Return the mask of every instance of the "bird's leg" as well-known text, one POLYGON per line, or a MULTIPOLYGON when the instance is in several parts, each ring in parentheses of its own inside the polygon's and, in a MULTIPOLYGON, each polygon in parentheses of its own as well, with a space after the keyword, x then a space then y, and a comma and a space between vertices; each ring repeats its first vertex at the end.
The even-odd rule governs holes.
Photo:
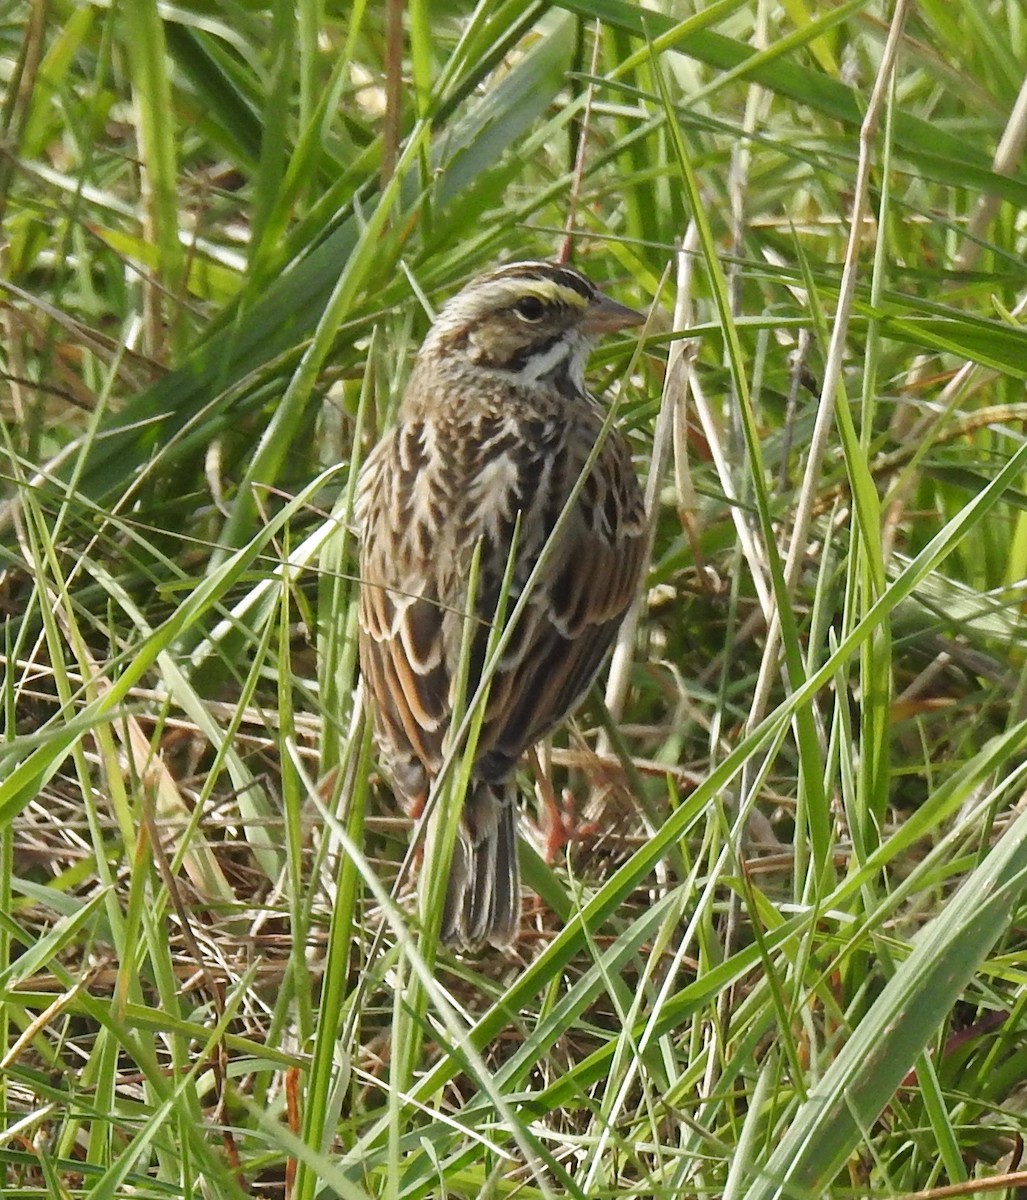
MULTIPOLYGON (((421 820, 427 801, 427 792, 422 792, 417 795, 406 800, 402 806, 407 814, 414 824, 415 831, 421 820)), ((414 870, 418 871, 423 863, 424 853, 424 835, 422 834, 418 839, 413 861, 414 870)))
POLYGON ((539 828, 542 835, 544 861, 551 866, 568 845, 574 841, 593 834, 599 825, 595 821, 579 826, 575 798, 570 789, 563 789, 560 798, 556 794, 548 762, 543 766, 535 746, 527 752, 535 778, 537 791, 542 801, 539 828))

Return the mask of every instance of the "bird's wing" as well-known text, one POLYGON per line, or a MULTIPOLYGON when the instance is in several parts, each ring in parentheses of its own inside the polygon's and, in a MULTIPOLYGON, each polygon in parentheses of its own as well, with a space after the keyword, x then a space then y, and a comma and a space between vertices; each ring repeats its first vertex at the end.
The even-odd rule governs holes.
MULTIPOLYGON (((359 511, 363 521, 360 612, 360 659, 377 711, 379 743, 395 784, 410 797, 420 794, 441 763, 445 736, 456 699, 454 679, 466 626, 468 576, 475 543, 481 546, 476 612, 481 623, 472 641, 466 698, 477 688, 515 532, 518 542, 506 612, 510 616, 592 447, 588 438, 570 439, 565 428, 514 438, 496 433, 487 463, 477 473, 427 452, 431 438, 408 427, 389 436, 370 458, 361 481, 359 511), (454 466, 464 485, 453 489, 454 466)), ((518 623, 493 679, 476 754, 482 778, 503 779, 526 748, 556 727, 585 692, 597 672, 637 587, 645 544, 642 504, 626 444, 612 436, 576 500, 575 510, 518 623)))
POLYGON ((378 741, 386 769, 408 801, 423 798, 432 775, 440 768, 451 711, 450 664, 443 635, 448 619, 448 603, 459 602, 459 596, 443 596, 446 580, 437 568, 442 557, 434 498, 439 492, 438 467, 418 427, 397 427, 383 437, 366 461, 359 480, 355 515, 361 533, 359 621, 359 653, 361 669, 374 704, 378 741))
POLYGON ((638 586, 646 543, 642 501, 623 441, 611 439, 582 490, 572 519, 551 559, 553 564, 542 576, 505 653, 491 686, 487 718, 478 753, 514 761, 525 749, 555 729, 583 697, 598 672, 638 586))

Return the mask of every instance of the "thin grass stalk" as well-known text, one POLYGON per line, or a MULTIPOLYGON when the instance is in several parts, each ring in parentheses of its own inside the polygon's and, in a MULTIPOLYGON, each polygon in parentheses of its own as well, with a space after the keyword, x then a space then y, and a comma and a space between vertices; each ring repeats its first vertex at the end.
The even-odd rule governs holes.
POLYGON ((144 237, 159 248, 160 275, 143 283, 146 353, 160 362, 167 332, 170 328, 172 345, 181 346, 183 330, 180 322, 172 319, 165 328, 163 297, 166 292, 176 304, 184 281, 184 256, 180 242, 176 191, 177 155, 171 87, 168 75, 169 63, 163 25, 156 0, 141 0, 128 6, 123 14, 127 24, 129 57, 132 69, 135 114, 138 128, 141 191, 144 214, 144 237))
MULTIPOLYGON (((343 1021, 349 982, 359 950, 360 884, 360 865, 346 854, 339 855, 337 884, 328 933, 318 1021, 315 1032, 307 1083, 304 1092, 302 1143, 320 1154, 328 1154, 347 1090, 351 1083, 354 1051, 343 1021)), ((364 724, 355 763, 354 786, 344 813, 346 833, 354 845, 362 845, 367 807, 371 756, 370 727, 364 724)), ((300 1158, 294 1183, 294 1200, 313 1200, 319 1176, 300 1158)))
MULTIPOLYGON (((275 209, 286 172, 290 134, 290 97, 294 90, 297 71, 297 44, 300 39, 301 10, 310 6, 277 0, 272 4, 268 44, 272 49, 266 100, 261 117, 260 155, 253 182, 252 223, 249 240, 249 249, 251 257, 264 244, 270 215, 275 209)), ((301 98, 306 99, 309 86, 301 85, 301 98)))
MULTIPOLYGON (((300 1046, 306 1045, 317 1025, 313 1001, 308 989, 297 982, 304 979, 309 968, 307 959, 311 936, 304 870, 304 839, 303 800, 305 796, 301 779, 293 767, 294 757, 288 750, 297 743, 291 660, 291 612, 289 587, 283 587, 280 596, 277 636, 278 648, 274 666, 277 673, 277 699, 279 756, 281 767, 281 804, 284 821, 285 860, 283 868, 290 911, 292 951, 291 972, 298 984, 295 988, 295 1037, 300 1046)), ((263 655, 256 655, 255 663, 265 662, 263 655)), ((282 551, 288 558, 288 541, 282 551)), ((267 628, 269 635, 273 625, 269 621, 267 628)))
MULTIPOLYGON (((1021 162, 1027 142, 1027 80, 1025 78, 995 152, 992 167, 996 175, 1012 175, 1021 162)), ((1000 197, 992 191, 979 196, 966 228, 962 243, 954 256, 953 265, 957 271, 970 271, 974 269, 984 248, 987 234, 1001 203, 1000 197)))
MULTIPOLYGON (((675 416, 688 391, 690 359, 682 342, 676 340, 672 344, 653 442, 653 450, 644 493, 644 501, 647 523, 642 561, 648 565, 652 555, 659 510, 659 493, 672 447, 675 416)), ((645 571, 636 587, 636 593, 618 631, 611 657, 604 702, 614 722, 622 720, 637 643, 639 627, 647 608, 645 571)), ((680 328, 687 324, 685 316, 690 307, 691 295, 681 285, 690 278, 683 249, 677 255, 678 287, 675 303, 675 327, 680 328)), ((605 732, 597 742, 596 751, 600 755, 612 752, 609 740, 605 732)), ((668 262, 657 296, 661 294, 670 270, 668 262)), ((643 343, 647 329, 643 328, 641 336, 643 343)))
MULTIPOLYGON (((837 400, 844 400, 841 381, 842 363, 859 268, 859 258, 869 211, 869 194, 874 140, 897 60, 907 6, 906 0, 896 0, 888 38, 875 83, 860 130, 860 157, 853 189, 852 219, 816 420, 792 527, 784 573, 786 603, 793 593, 806 553, 808 536, 829 436, 833 425, 837 400)), ((779 608, 769 630, 750 720, 757 721, 765 710, 771 683, 775 674, 782 619, 779 608)))
POLYGON ((0 226, 4 222, 23 133, 31 115, 40 64, 43 57, 48 16, 48 0, 32 0, 28 17, 23 26, 24 32, 17 59, 0 108, 0 126, 8 151, 0 160, 0 226))
MULTIPOLYGON (((885 623, 862 649, 859 667, 860 688, 862 697, 857 804, 847 812, 857 853, 864 857, 878 842, 890 794, 890 754, 893 653, 890 627, 885 623)), ((873 317, 868 321, 861 403, 861 427, 857 436, 846 405, 839 406, 839 425, 854 504, 856 547, 852 580, 858 613, 868 608, 887 586, 882 535, 882 507, 869 470, 866 450, 873 436, 880 366, 880 325, 873 317)), ((888 258, 888 232, 892 227, 892 141, 896 101, 894 73, 889 79, 885 100, 880 202, 877 218, 878 235, 871 278, 870 305, 876 310, 881 303, 888 258)))
MULTIPOLYGON (((423 853, 418 889, 418 927, 416 945, 427 971, 434 973, 440 931, 456 841, 459 835, 464 802, 470 783, 480 718, 472 724, 467 746, 445 746, 445 750, 459 755, 459 767, 451 776, 447 787, 440 790, 432 789, 420 818, 423 853)), ((401 956, 395 990, 395 1010, 391 1030, 392 1045, 389 1096, 389 1190, 398 1195, 398 1150, 407 1117, 403 1102, 410 1089, 423 1051, 423 1033, 429 997, 414 971, 410 972, 401 956)), ((464 615, 459 656, 454 681, 452 729, 458 725, 464 714, 473 644, 478 634, 477 598, 481 561, 481 543, 474 548, 468 575, 467 607, 464 615)), ((412 838, 403 866, 411 863, 416 839, 412 838)), ((394 896, 406 873, 401 869, 393 890, 394 896)), ((487 691, 481 698, 482 711, 487 703, 487 691)))

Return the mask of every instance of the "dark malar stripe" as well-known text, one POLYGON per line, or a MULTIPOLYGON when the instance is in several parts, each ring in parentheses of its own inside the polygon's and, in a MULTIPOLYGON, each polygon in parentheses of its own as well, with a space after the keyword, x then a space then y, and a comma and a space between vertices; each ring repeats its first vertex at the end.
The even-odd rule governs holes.
POLYGON ((525 348, 504 363, 495 363, 494 365, 518 374, 536 357, 544 356, 548 351, 565 337, 565 331, 560 331, 545 341, 535 342, 525 348))

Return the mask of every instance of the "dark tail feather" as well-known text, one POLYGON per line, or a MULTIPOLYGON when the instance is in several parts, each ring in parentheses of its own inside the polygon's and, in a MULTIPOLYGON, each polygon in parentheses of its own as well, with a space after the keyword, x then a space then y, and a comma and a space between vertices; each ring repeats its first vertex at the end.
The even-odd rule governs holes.
POLYGON ((500 783, 473 782, 466 799, 451 863, 441 933, 442 942, 471 950, 490 944, 498 948, 508 948, 516 939, 520 921, 520 882, 516 832, 516 787, 513 779, 500 783))

